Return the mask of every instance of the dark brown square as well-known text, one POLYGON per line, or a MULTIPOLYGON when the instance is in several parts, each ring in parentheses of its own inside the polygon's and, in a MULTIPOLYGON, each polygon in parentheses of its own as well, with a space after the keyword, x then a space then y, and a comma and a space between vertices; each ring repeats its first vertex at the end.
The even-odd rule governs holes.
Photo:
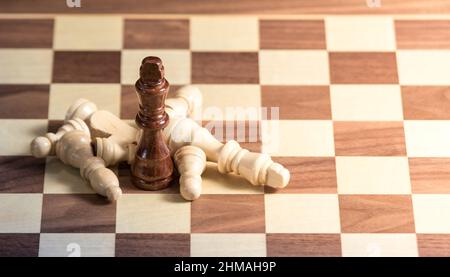
POLYGON ((256 121, 202 121, 202 126, 206 128, 215 138, 223 143, 233 140, 237 141, 241 147, 253 152, 261 152, 262 145, 261 141, 260 122, 256 121))
POLYGON ((115 255, 117 257, 186 257, 190 256, 190 234, 116 234, 115 255))
POLYGON ((0 193, 43 193, 43 187, 45 171, 45 159, 39 159, 29 156, 0 156, 0 193))
POLYGON ((331 119, 331 113, 330 94, 328 86, 261 86, 261 99, 263 107, 279 107, 279 119, 283 120, 308 119, 331 119))
POLYGON ((46 119, 48 116, 49 90, 49 85, 0 85, 0 118, 11 119, 46 119))
POLYGON ((415 233, 415 228, 411 195, 339 195, 340 217, 341 227, 342 233, 415 233))
POLYGON ((405 156, 406 154, 405 136, 402 122, 346 122, 338 121, 334 123, 334 134, 335 150, 336 156, 405 156))
POLYGON ((260 20, 260 49, 326 49, 325 31, 324 22, 323 20, 260 20))
POLYGON ((191 227, 192 233, 265 233, 264 195, 203 195, 191 204, 191 227))
POLYGON ((255 84, 259 83, 258 53, 254 52, 238 52, 234 53, 216 52, 194 52, 192 55, 192 83, 215 84, 255 84))
POLYGON ((265 191, 269 193, 304 193, 308 194, 337 193, 337 184, 335 160, 335 157, 272 157, 273 161, 280 163, 288 169, 290 173, 290 180, 288 186, 282 189, 276 189, 268 187, 265 187, 265 191))
POLYGON ((419 251, 419 257, 450 257, 450 234, 417 234, 417 239, 419 251))
POLYGON ((189 20, 134 20, 130 19, 125 21, 124 40, 124 48, 133 49, 189 49, 189 20))
POLYGON ((49 120, 48 123, 48 132, 55 133, 57 132, 60 127, 64 124, 64 120, 49 120))
POLYGON ((52 48, 53 42, 53 19, 2 19, 0 22, 0 48, 52 48))
POLYGON ((450 20, 395 20, 395 26, 397 45, 398 49, 450 49, 450 20))
POLYGON ((120 83, 120 77, 121 53, 117 51, 87 51, 83 52, 69 51, 56 51, 54 54, 53 77, 53 83, 120 83))
POLYGON ((401 86, 402 95, 403 113, 406 120, 450 120, 450 87, 446 86, 401 86))
POLYGON ((331 84, 397 84, 398 80, 396 54, 389 52, 369 52, 365 53, 357 52, 333 52, 329 54, 330 72, 331 84))
POLYGON ((39 234, 0 234, 0 257, 37 257, 39 250, 39 238, 40 238, 39 234))
POLYGON ((106 198, 92 194, 68 194, 66 195, 44 194, 43 201, 41 231, 43 233, 115 233, 116 203, 109 203, 106 198))
POLYGON ((317 256, 326 257, 332 257, 341 256, 341 242, 339 234, 267 234, 267 256, 274 257, 319 257, 317 256))

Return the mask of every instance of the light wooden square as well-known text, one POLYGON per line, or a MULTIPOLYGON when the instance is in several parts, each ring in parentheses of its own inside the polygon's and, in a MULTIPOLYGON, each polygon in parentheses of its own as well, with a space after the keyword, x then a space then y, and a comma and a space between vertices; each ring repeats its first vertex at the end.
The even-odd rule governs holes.
POLYGON ((265 194, 266 232, 269 233, 340 233, 339 205, 337 195, 331 194, 304 194, 300 195, 290 194, 265 194))
POLYGON ((189 50, 165 50, 143 49, 137 50, 122 50, 121 71, 121 84, 134 84, 139 77, 139 68, 143 59, 147 56, 157 56, 161 58, 165 69, 165 76, 169 83, 180 85, 189 84, 191 81, 191 56, 189 50))
POLYGON ((203 98, 203 114, 202 118, 205 120, 257 120, 261 118, 261 98, 260 87, 257 85, 195 85, 201 90, 203 98))
POLYGON ((54 49, 59 50, 118 50, 122 48, 123 19, 118 16, 105 16, 101 17, 81 16, 58 16, 55 18, 54 37, 54 49))
POLYGON ((190 33, 191 49, 194 51, 256 51, 259 47, 259 38, 258 19, 255 17, 216 17, 193 17, 190 21, 190 33))
POLYGON ((303 156, 312 157, 317 156, 321 157, 326 156, 335 156, 333 130, 332 121, 324 120, 264 120, 261 125, 262 143, 262 152, 277 156, 303 156))
POLYGON ((191 234, 191 256, 210 257, 266 257, 266 241, 265 234, 239 234, 191 234))
POLYGON ((79 169, 63 164, 60 160, 55 157, 48 157, 46 163, 45 169, 44 186, 44 193, 50 194, 58 194, 91 193, 95 193, 88 183, 80 177, 79 169))
POLYGON ((365 17, 359 16, 345 17, 339 16, 341 17, 327 17, 325 21, 327 48, 330 51, 394 51, 396 47, 393 20, 391 17, 365 17))
POLYGON ((42 202, 42 194, 0 194, 0 233, 39 233, 41 224, 42 202))
POLYGON ((342 157, 336 157, 336 168, 338 191, 339 194, 411 194, 411 189, 408 161, 407 157, 342 157))
POLYGON ((115 234, 100 233, 84 234, 79 233, 75 234, 58 233, 54 234, 43 233, 40 235, 39 252, 39 256, 42 257, 114 257, 115 253, 115 234))
POLYGON ((418 257, 418 250, 416 236, 415 234, 341 234, 342 254, 346 257, 418 257))
POLYGON ((0 79, 0 83, 5 84, 47 84, 51 83, 53 59, 53 53, 51 49, 0 49, 0 66, 1 70, 0 79))
POLYGON ((44 135, 47 133, 48 121, 46 120, 30 119, 26 120, 18 119, 0 119, 0 155, 31 155, 30 150, 30 143, 35 137, 44 135))
POLYGON ((405 121, 404 125, 407 153, 409 157, 450 157, 450 121, 416 120, 411 121, 405 121))
POLYGON ((96 104, 99 110, 106 110, 120 117, 120 106, 121 88, 120 84, 52 84, 50 88, 49 111, 49 119, 57 120, 61 120, 65 118, 65 115, 68 109, 77 99, 82 98, 88 99, 96 104))
POLYGON ((413 202, 414 214, 414 219, 415 223, 416 233, 446 234, 450 234, 450 221, 448 220, 450 217, 450 195, 438 194, 417 194, 412 197, 413 202))
POLYGON ((450 72, 450 50, 402 50, 397 52, 397 62, 400 85, 418 85, 422 86, 427 85, 450 85, 450 80, 448 72, 450 72))
POLYGON ((327 51, 315 50, 262 50, 259 52, 260 74, 260 83, 264 85, 326 85, 330 84, 329 75, 328 54, 327 51))
POLYGON ((394 85, 331 85, 330 87, 331 107, 333 120, 350 121, 374 121, 403 120, 402 102, 401 95, 400 86, 394 85))
POLYGON ((116 233, 190 233, 190 202, 186 201, 178 194, 126 194, 121 197, 117 203, 116 222, 116 233))

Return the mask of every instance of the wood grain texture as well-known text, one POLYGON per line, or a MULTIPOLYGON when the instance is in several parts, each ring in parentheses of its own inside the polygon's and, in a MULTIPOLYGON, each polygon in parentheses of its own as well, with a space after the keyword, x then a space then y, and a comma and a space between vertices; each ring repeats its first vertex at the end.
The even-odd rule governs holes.
POLYGON ((444 86, 401 86, 402 95, 403 113, 406 120, 450 120, 450 87, 444 86))
POLYGON ((272 257, 337 257, 341 256, 341 242, 339 234, 266 234, 267 242, 267 256, 272 257))
POLYGON ((264 204, 264 195, 203 195, 191 204, 191 233, 265 233, 264 204))
POLYGON ((45 119, 48 117, 49 95, 49 85, 0 85, 0 118, 17 119, 45 119))
POLYGON ((47 19, 0 19, 0 48, 52 48, 53 44, 53 20, 47 19))
POLYGON ((431 3, 429 0, 397 0, 383 1, 381 7, 377 8, 369 8, 365 1, 357 0, 348 0, 344 2, 340 0, 318 0, 314 1, 282 0, 275 1, 269 0, 219 0, 211 2, 207 2, 200 0, 192 0, 188 2, 181 0, 135 0, 131 2, 126 2, 119 0, 95 1, 84 1, 81 8, 68 8, 65 1, 41 0, 37 6, 33 0, 23 0, 21 1, 0 1, 0 10, 5 13, 66 13, 70 14, 79 13, 112 13, 185 14, 187 13, 192 14, 406 14, 417 13, 421 14, 444 13, 450 13, 450 3, 445 0, 436 0, 431 3))
POLYGON ((39 234, 0 234, 0 257, 37 257, 39 250, 39 234))
POLYGON ((330 72, 331 84, 397 84, 398 80, 396 54, 388 52, 333 52, 329 53, 330 72))
POLYGON ((325 32, 324 20, 260 20, 259 26, 260 30, 260 49, 326 49, 325 32))
POLYGON ((331 113, 330 94, 328 86, 261 86, 261 97, 262 107, 279 107, 279 119, 283 120, 296 119, 331 119, 331 113))
POLYGON ((190 234, 165 234, 116 234, 115 253, 115 257, 186 257, 190 255, 190 234))
POLYGON ((269 187, 265 187, 265 191, 271 193, 289 193, 287 194, 296 193, 316 194, 325 193, 337 193, 337 185, 336 174, 335 157, 273 157, 273 161, 280 163, 288 169, 291 175, 289 183, 287 187, 278 190, 269 187))
POLYGON ((42 193, 44 180, 45 169, 46 159, 39 159, 29 156, 0 156, 0 193, 42 193))
POLYGON ((412 190, 413 193, 427 193, 446 194, 450 193, 450 159, 446 158, 409 158, 409 167, 411 180, 412 190))
POLYGON ((114 51, 87 51, 83 52, 71 51, 57 51, 54 53, 53 76, 53 83, 120 83, 120 77, 121 53, 114 51))
POLYGON ((450 257, 450 234, 417 234, 417 238, 419 253, 419 257, 450 257))
POLYGON ((219 52, 192 52, 192 83, 213 84, 255 84, 259 83, 258 53, 254 52, 235 52, 231 53, 219 52))
POLYGON ((402 122, 361 122, 337 121, 333 123, 334 125, 334 132, 335 152, 337 156, 405 156, 406 154, 405 136, 402 122))
POLYGON ((396 40, 398 49, 450 49, 450 20, 395 20, 396 40))
POLYGON ((189 39, 189 20, 125 20, 124 37, 124 48, 131 49, 189 49, 190 42, 189 39))
POLYGON ((41 232, 46 233, 115 233, 116 207, 115 203, 108 203, 107 199, 97 195, 87 194, 69 194, 63 195, 45 194, 43 200, 42 215, 41 232))
POLYGON ((414 233, 415 231, 413 212, 412 201, 410 195, 339 195, 340 216, 341 224, 341 229, 343 233, 414 233))

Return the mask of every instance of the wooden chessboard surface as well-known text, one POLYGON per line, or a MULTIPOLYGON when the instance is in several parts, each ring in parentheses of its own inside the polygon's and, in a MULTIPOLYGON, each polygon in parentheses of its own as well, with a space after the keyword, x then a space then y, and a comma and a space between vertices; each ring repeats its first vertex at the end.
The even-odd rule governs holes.
MULTIPOLYGON (((253 256, 450 256, 450 78, 450 18, 403 16, 298 16, 294 18, 246 16, 186 16, 154 17, 48 15, 39 17, 11 16, 0 20, 0 256, 253 256), (116 204, 108 204, 105 199, 96 195, 80 178, 77 170, 63 165, 56 158, 36 159, 30 156, 29 143, 34 137, 58 129, 66 109, 75 99, 83 97, 131 122, 137 110, 137 99, 133 87, 140 59, 149 54, 163 58, 173 93, 181 85, 195 83, 203 93, 205 107, 279 107, 278 127, 267 131, 257 124, 260 118, 251 116, 235 123, 249 131, 254 127, 260 135, 257 141, 242 143, 251 150, 267 152, 291 171, 291 182, 287 188, 277 191, 253 186, 237 176, 221 176, 211 163, 203 176, 203 196, 192 203, 181 199, 176 182, 165 191, 145 192, 132 187, 128 165, 115 167, 125 194, 116 204), (272 147, 267 143, 274 137, 279 137, 279 147, 272 147)), ((235 122, 233 116, 205 117, 205 122, 235 122)), ((235 138, 236 133, 227 132, 223 140, 235 138)))

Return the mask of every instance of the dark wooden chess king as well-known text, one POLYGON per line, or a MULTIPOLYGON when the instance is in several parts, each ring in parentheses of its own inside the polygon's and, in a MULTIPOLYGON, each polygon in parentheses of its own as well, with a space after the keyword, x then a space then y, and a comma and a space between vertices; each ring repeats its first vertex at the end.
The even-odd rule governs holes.
POLYGON ((172 179, 173 167, 173 163, 170 156, 170 152, 164 140, 162 130, 169 123, 169 118, 165 110, 165 101, 169 88, 169 83, 164 77, 164 68, 160 58, 151 56, 143 59, 140 69, 140 76, 135 85, 136 90, 139 100, 139 111, 136 117, 136 123, 142 130, 142 135, 139 140, 135 157, 132 167, 132 183, 143 190, 159 190, 167 187, 172 179))

